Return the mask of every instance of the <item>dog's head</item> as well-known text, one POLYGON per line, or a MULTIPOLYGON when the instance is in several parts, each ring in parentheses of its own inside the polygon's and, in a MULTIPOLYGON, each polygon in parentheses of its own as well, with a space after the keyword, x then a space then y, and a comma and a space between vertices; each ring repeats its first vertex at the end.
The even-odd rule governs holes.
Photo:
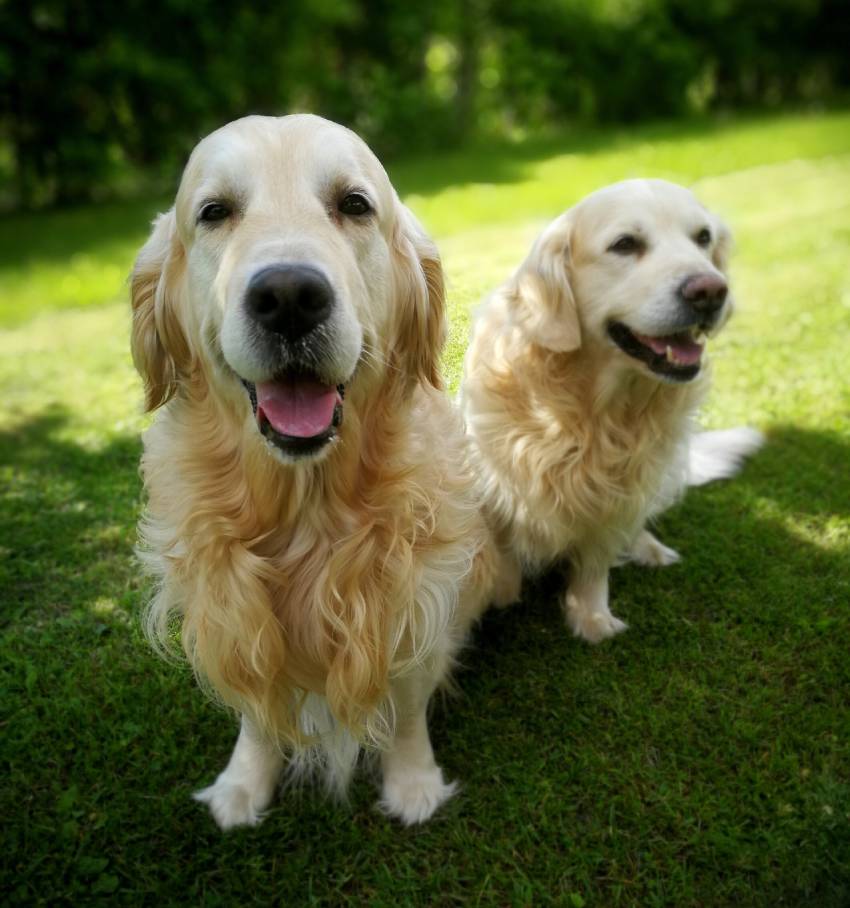
POLYGON ((730 240, 729 230, 686 189, 662 180, 629 180, 595 192, 554 221, 541 235, 515 278, 515 306, 528 334, 539 344, 556 351, 572 351, 584 345, 617 350, 625 364, 667 381, 688 382, 700 373, 704 338, 718 332, 733 309, 725 273, 730 240))
POLYGON ((285 462, 320 457, 337 437, 344 415, 346 389, 354 383, 366 387, 382 380, 405 384, 405 392, 419 381, 439 385, 438 360, 445 333, 443 282, 438 253, 413 216, 400 202, 382 166, 365 144, 352 131, 312 115, 297 115, 278 118, 252 116, 231 123, 199 142, 186 165, 174 207, 155 222, 153 233, 137 259, 132 278, 134 360, 145 381, 148 410, 166 403, 192 375, 203 374, 216 393, 249 413, 277 456, 285 462))

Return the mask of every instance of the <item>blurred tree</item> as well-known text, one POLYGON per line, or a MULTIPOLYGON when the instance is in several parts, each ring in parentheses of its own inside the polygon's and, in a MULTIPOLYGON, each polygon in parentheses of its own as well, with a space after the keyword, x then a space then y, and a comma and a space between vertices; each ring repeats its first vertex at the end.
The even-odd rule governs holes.
POLYGON ((126 173, 174 174, 196 139, 224 121, 252 112, 282 113, 292 109, 309 109, 351 125, 385 155, 457 143, 476 132, 545 127, 575 118, 627 121, 719 107, 828 99, 850 86, 850 17, 847 0, 595 0, 438 0, 416 5, 397 0, 256 0, 251 5, 218 0, 124 0, 0 0, 0 169, 10 170, 16 188, 5 199, 29 206, 96 196, 110 190, 126 173))

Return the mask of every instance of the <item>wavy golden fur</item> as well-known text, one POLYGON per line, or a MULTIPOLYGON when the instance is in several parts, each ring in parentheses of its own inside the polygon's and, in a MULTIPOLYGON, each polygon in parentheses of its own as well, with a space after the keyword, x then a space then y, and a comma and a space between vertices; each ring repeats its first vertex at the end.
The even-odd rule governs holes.
POLYGON ((270 801, 281 766, 281 748, 301 756, 323 749, 332 784, 345 787, 359 743, 384 752, 383 808, 408 823, 423 820, 451 793, 432 757, 424 716, 429 695, 446 674, 467 630, 486 605, 495 572, 494 552, 473 492, 462 428, 441 387, 438 362, 445 331, 443 274, 436 249, 398 199, 377 160, 354 134, 315 116, 253 117, 230 124, 200 143, 187 166, 174 209, 159 218, 132 274, 133 357, 145 383, 147 409, 161 408, 144 439, 142 471, 149 502, 141 526, 142 556, 159 584, 146 618, 149 635, 164 648, 176 618, 188 658, 202 682, 244 718, 233 759, 214 785, 199 793, 223 828, 258 821, 270 801), (317 265, 335 287, 339 332, 328 358, 343 362, 355 337, 341 427, 320 455, 293 460, 279 455, 259 431, 234 361, 246 361, 254 328, 244 326, 244 284, 260 265, 296 255, 317 265), (366 187, 375 212, 355 223, 333 212, 335 186, 366 187), (209 197, 238 199, 239 212, 212 231, 195 213, 209 197))
MULTIPOLYGON (((679 557, 644 529, 646 522, 670 504, 686 485, 694 416, 708 386, 707 364, 683 381, 669 360, 653 366, 671 371, 663 375, 619 348, 608 330, 619 321, 643 336, 695 332, 699 321, 678 290, 693 277, 714 288, 722 305, 703 327, 714 335, 732 311, 723 278, 729 246, 729 231, 685 189, 660 181, 627 181, 596 193, 554 221, 543 233, 518 271, 487 300, 478 315, 466 359, 461 402, 475 454, 481 492, 506 557, 506 590, 516 589, 520 570, 536 570, 568 557, 571 583, 563 604, 574 633, 595 642, 626 627, 608 609, 607 570, 625 556, 649 564, 666 564, 679 557)), ((758 445, 760 437, 744 428, 724 435, 702 481, 731 473, 741 457, 758 445)), ((690 333, 686 345, 692 356, 694 345, 690 333)))

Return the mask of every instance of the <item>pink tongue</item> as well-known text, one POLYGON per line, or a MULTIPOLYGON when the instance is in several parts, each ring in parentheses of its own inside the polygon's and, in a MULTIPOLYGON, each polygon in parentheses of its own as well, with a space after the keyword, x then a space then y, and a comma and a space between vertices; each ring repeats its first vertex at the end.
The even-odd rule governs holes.
POLYGON ((258 420, 263 414, 277 433, 293 437, 309 438, 322 433, 330 427, 336 405, 341 399, 336 387, 323 385, 312 379, 303 377, 294 377, 271 382, 260 383, 256 385, 258 420))
POLYGON ((652 337, 635 333, 635 337, 643 344, 662 356, 666 356, 667 347, 670 347, 673 355, 680 364, 690 365, 699 362, 703 351, 703 347, 685 335, 672 335, 664 337, 652 337))

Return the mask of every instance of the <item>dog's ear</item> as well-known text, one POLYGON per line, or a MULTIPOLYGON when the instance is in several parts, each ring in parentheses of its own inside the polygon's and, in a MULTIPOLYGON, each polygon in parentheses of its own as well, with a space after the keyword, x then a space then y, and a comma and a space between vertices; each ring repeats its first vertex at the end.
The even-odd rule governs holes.
POLYGON ((515 320, 533 341, 548 349, 559 352, 575 351, 581 344, 581 330, 576 303, 569 281, 568 268, 570 253, 571 220, 567 212, 555 220, 536 240, 529 254, 508 285, 509 302, 515 320))
POLYGON ((145 384, 145 409, 150 412, 168 401, 176 391, 179 376, 190 358, 188 345, 176 312, 176 295, 185 264, 185 252, 177 234, 174 208, 157 218, 154 223, 152 233, 136 259, 131 277, 132 326, 131 345, 134 363, 145 384))
POLYGON ((731 231, 723 221, 714 216, 714 224, 715 242, 712 254, 712 263, 722 272, 726 274, 728 270, 729 260, 733 245, 733 241, 731 231))
POLYGON ((408 208, 396 199, 397 216, 392 244, 395 261, 397 313, 396 346, 404 362, 398 366, 417 381, 442 389, 440 358, 447 333, 444 273, 437 248, 408 208))

